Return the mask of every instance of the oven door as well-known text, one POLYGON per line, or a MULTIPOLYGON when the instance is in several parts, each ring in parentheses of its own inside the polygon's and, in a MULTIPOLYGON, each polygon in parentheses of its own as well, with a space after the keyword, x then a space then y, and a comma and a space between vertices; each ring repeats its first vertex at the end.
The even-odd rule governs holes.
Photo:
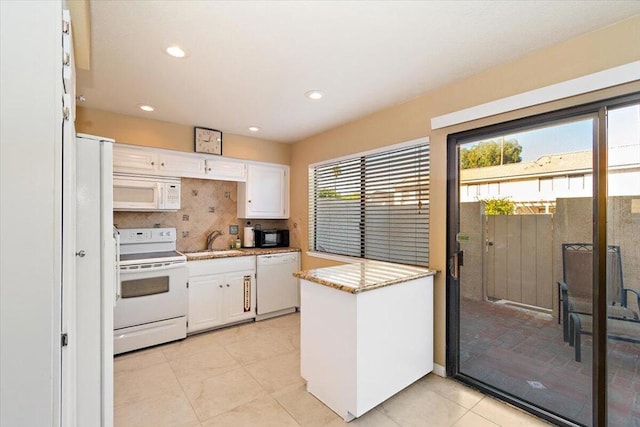
POLYGON ((187 274, 186 262, 160 265, 154 264, 150 265, 124 266, 120 268, 120 297, 117 302, 114 311, 114 330, 182 316, 186 316, 188 300, 187 293, 187 274))

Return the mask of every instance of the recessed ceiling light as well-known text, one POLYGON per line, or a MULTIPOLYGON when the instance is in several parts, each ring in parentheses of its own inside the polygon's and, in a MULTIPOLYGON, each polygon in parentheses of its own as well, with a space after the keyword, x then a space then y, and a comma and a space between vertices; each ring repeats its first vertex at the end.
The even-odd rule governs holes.
POLYGON ((324 97, 324 93, 322 91, 316 90, 312 90, 305 93, 305 96, 312 100, 318 100, 324 97))
POLYGON ((183 49, 180 47, 176 45, 172 45, 166 48, 166 53, 171 56, 174 57, 179 58, 183 58, 187 56, 187 52, 183 49))
POLYGON ((250 126, 248 129, 252 132, 258 132, 261 128, 257 126, 250 126))
POLYGON ((148 105, 139 105, 139 108, 144 111, 149 112, 151 112, 155 110, 156 109, 152 106, 148 105))

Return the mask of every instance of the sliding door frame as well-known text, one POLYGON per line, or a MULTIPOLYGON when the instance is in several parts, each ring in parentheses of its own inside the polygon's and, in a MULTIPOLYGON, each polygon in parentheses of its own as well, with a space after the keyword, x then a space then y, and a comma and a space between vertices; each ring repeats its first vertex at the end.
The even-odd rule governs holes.
POLYGON ((592 413, 592 427, 603 427, 607 425, 607 345, 606 320, 607 210, 607 179, 608 173, 607 112, 609 108, 617 108, 640 102, 640 92, 612 98, 456 133, 447 136, 447 233, 446 310, 446 363, 447 375, 490 395, 494 396, 555 424, 570 426, 575 425, 572 421, 460 372, 460 298, 458 254, 460 249, 457 240, 459 228, 459 145, 480 137, 486 138, 548 123, 591 115, 594 119, 593 170, 593 240, 594 244, 593 293, 593 314, 592 413))

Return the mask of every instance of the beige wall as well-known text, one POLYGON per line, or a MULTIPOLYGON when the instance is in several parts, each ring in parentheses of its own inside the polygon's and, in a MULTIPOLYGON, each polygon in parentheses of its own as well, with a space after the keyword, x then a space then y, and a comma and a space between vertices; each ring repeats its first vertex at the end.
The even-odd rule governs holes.
MULTIPOLYGON (((640 90, 640 81, 622 86, 517 111, 434 131, 430 130, 430 118, 494 100, 624 64, 640 59, 640 15, 620 23, 528 55, 520 59, 491 69, 467 79, 436 90, 420 97, 294 144, 291 153, 291 227, 298 225, 292 237, 300 240, 293 242, 303 249, 302 266, 306 269, 337 264, 333 262, 307 256, 304 251, 308 249, 306 237, 307 225, 307 176, 308 164, 426 136, 431 139, 431 192, 430 267, 443 272, 446 265, 446 139, 448 134, 595 100, 640 90)), ((445 276, 441 273, 435 277, 435 363, 445 366, 445 276)))
MULTIPOLYGON (((76 128, 78 132, 91 134, 115 139, 119 143, 153 147, 188 152, 194 152, 193 126, 131 116, 100 110, 77 107, 76 128)), ((290 164, 290 145, 277 142, 227 133, 223 133, 223 155, 227 157, 284 164, 290 164)))

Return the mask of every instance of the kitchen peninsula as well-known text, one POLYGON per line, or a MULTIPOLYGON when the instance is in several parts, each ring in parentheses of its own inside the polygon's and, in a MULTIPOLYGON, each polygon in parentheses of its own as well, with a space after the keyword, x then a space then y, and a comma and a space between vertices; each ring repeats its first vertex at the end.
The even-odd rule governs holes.
POLYGON ((423 268, 375 261, 359 263, 297 272, 293 275, 301 279, 301 375, 307 382, 307 390, 347 421, 357 418, 433 370, 433 278, 435 271, 423 268))

